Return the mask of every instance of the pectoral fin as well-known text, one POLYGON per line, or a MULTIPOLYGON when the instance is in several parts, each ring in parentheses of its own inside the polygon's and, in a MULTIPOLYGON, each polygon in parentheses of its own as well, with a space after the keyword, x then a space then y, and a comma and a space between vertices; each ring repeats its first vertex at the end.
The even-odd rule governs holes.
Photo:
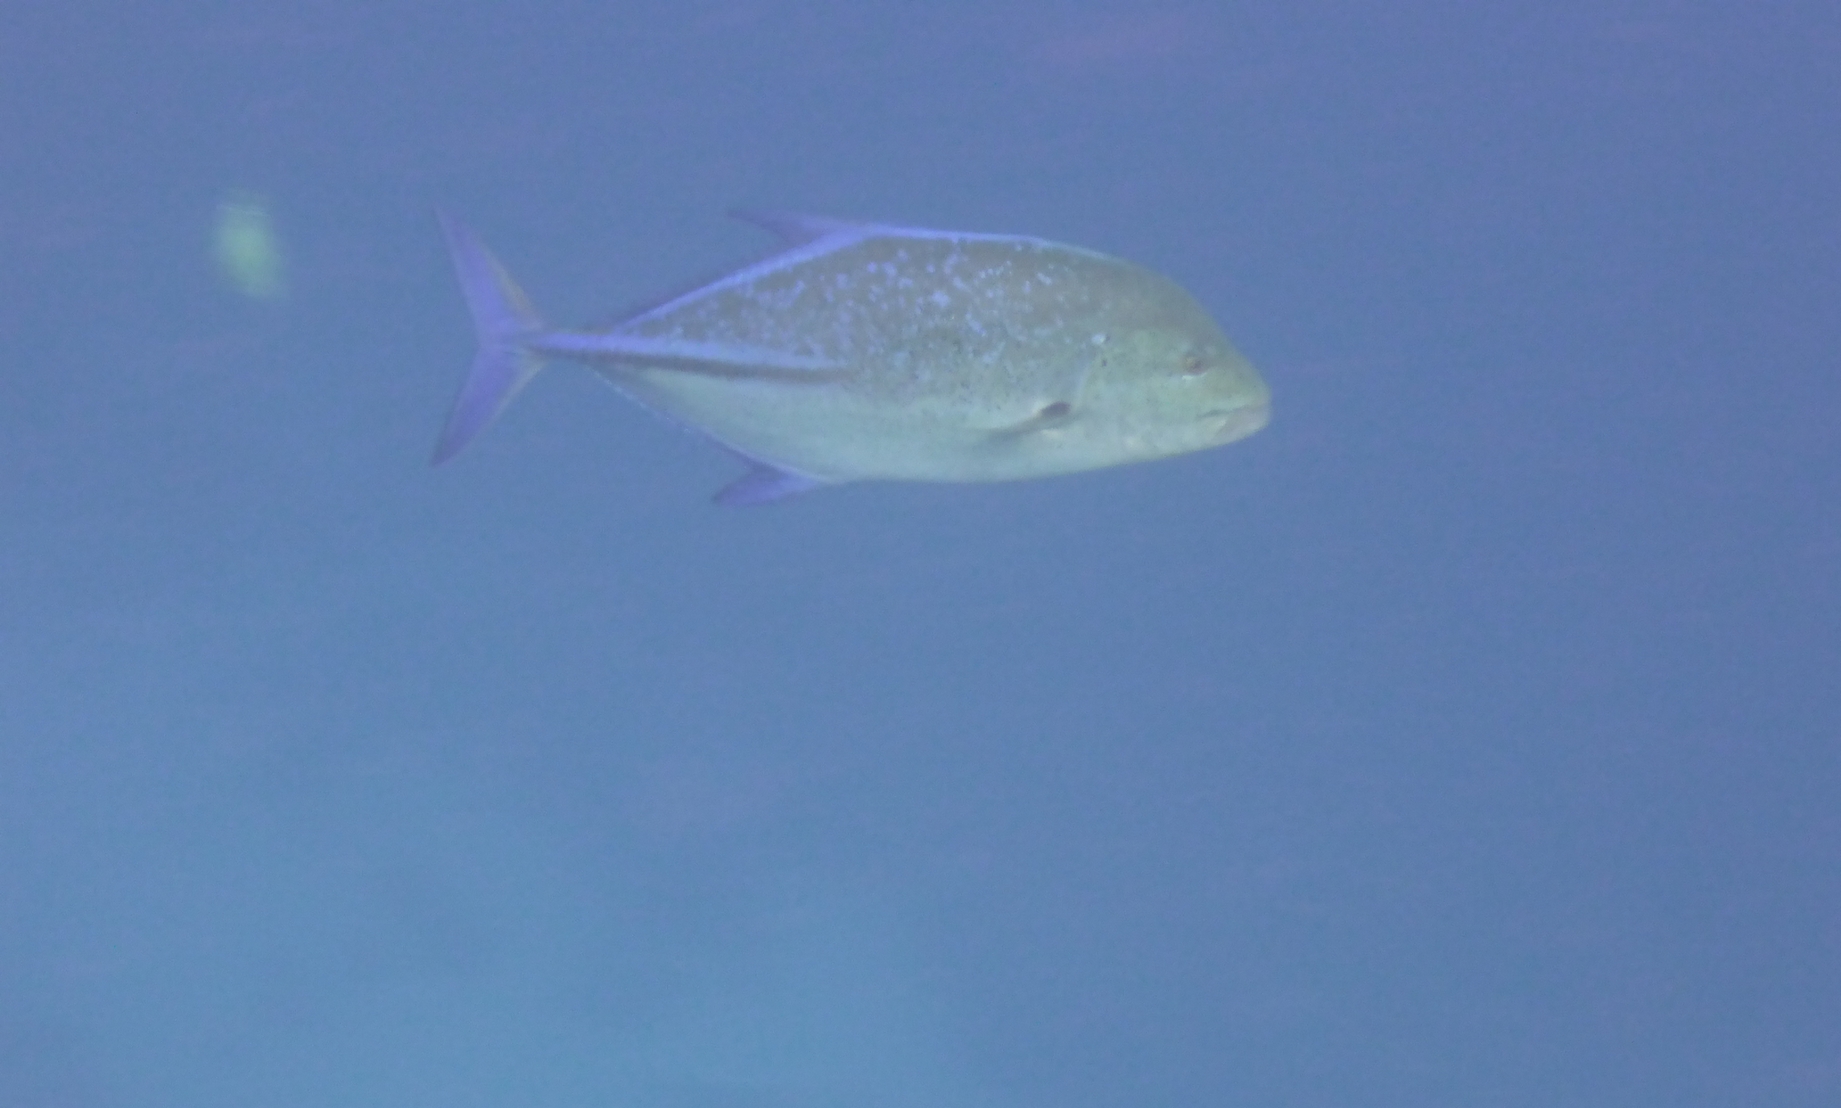
POLYGON ((1068 400, 1056 400, 1042 404, 1034 413, 1007 425, 995 427, 990 432, 994 438, 1007 440, 1067 425, 1075 416, 1074 406, 1068 400))

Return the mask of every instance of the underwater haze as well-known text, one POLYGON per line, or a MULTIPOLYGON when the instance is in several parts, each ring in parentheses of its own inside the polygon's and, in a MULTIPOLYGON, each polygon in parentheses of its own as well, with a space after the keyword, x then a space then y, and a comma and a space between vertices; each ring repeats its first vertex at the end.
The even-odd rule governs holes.
POLYGON ((0 21, 0 1021, 0 1108, 1223 1108, 1227 1106, 1833 1106, 1841 1096, 1841 7, 1808 2, 1214 3, 1183 0, 519 3, 10 0, 0 21), (760 255, 765 237, 723 213, 734 206, 1076 243, 1169 275, 1205 308, 1271 387, 1271 426, 1233 445, 1072 476, 979 485, 864 481, 751 508, 711 504, 738 461, 567 363, 548 368, 460 458, 427 464, 475 342, 435 213, 464 217, 557 326, 596 326, 760 255))

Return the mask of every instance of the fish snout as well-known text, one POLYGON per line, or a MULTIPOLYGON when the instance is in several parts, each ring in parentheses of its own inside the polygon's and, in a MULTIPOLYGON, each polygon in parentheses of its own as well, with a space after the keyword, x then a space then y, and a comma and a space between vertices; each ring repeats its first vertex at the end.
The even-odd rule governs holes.
POLYGON ((1231 442, 1251 435, 1266 426, 1270 420, 1270 399, 1261 398, 1227 410, 1210 411, 1204 415, 1204 421, 1211 425, 1215 436, 1222 443, 1231 442))

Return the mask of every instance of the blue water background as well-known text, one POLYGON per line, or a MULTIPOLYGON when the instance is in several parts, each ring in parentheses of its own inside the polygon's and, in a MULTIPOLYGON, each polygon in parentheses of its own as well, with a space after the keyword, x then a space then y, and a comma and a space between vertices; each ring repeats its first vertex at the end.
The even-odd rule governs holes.
POLYGON ((9 3, 0 22, 0 1096, 5 1108, 658 1105, 667 1108, 1391 1105, 1822 1106, 1841 1102, 1841 12, 1826 3, 663 3, 9 3), (1005 487, 854 486, 755 511, 708 504, 736 464, 566 365, 550 371, 457 463, 424 464, 473 342, 432 215, 441 206, 468 217, 554 320, 591 321, 752 254, 764 240, 721 214, 736 204, 1066 239, 1170 272, 1213 310, 1274 386, 1274 425, 1241 445, 1153 465, 1005 487), (286 299, 240 297, 212 263, 212 221, 238 189, 266 198, 288 261, 286 299))

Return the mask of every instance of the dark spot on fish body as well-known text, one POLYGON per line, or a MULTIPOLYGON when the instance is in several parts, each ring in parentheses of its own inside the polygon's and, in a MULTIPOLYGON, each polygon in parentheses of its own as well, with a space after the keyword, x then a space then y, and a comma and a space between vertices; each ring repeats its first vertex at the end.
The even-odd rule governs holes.
POLYGON ((1037 419, 1048 421, 1060 420, 1068 416, 1071 412, 1072 408, 1069 402, 1062 400, 1058 400, 1043 406, 1038 413, 1037 419))

